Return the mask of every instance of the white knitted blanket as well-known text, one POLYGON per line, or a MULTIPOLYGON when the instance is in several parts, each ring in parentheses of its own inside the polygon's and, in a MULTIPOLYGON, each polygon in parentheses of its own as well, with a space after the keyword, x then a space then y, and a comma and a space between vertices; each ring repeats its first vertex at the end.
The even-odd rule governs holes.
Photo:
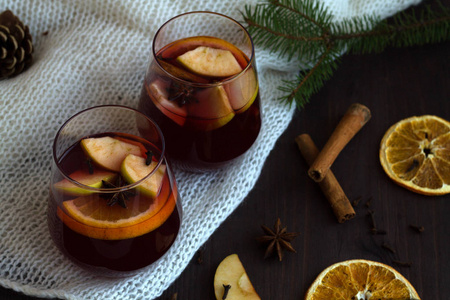
MULTIPOLYGON (((283 61, 261 49, 255 49, 260 79, 263 115, 264 119, 260 136, 253 148, 237 162, 218 172, 194 175, 175 170, 184 209, 184 219, 179 237, 167 255, 142 274, 126 279, 106 279, 93 276, 69 262, 54 246, 47 231, 46 206, 50 177, 51 145, 57 130, 65 120, 77 112, 88 107, 103 104, 118 104, 136 107, 150 52, 151 40, 157 30, 166 20, 180 13, 196 10, 207 10, 226 14, 240 21, 245 4, 256 4, 258 0, 152 0, 19 0, 0 0, 0 11, 10 9, 30 28, 35 47, 34 62, 29 70, 17 77, 0 82, 0 285, 31 295, 69 299, 153 299, 161 294, 183 271, 197 250, 244 199, 256 182, 266 159, 278 137, 283 133, 292 118, 295 108, 282 105, 276 99, 281 95, 277 88, 283 79, 292 79, 297 65, 283 61)), ((421 0, 322 0, 335 16, 336 20, 361 14, 375 14, 385 18, 421 0)))

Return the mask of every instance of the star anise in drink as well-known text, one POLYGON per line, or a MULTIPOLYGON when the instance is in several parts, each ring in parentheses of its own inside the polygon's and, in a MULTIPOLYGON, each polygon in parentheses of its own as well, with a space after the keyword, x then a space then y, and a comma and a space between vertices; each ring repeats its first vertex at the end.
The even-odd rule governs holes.
MULTIPOLYGON (((106 194, 105 197, 108 201, 107 204, 108 206, 112 206, 116 204, 124 208, 127 208, 126 202, 130 200, 128 199, 136 194, 132 191, 128 190, 124 190, 109 194, 106 194)), ((104 188, 111 189, 119 188, 125 185, 126 185, 126 183, 121 176, 118 176, 118 177, 115 184, 112 183, 107 181, 102 180, 102 184, 104 188)))
POLYGON ((168 92, 169 94, 168 99, 171 101, 176 101, 179 106, 183 106, 187 103, 198 101, 194 96, 193 94, 194 92, 194 88, 183 84, 180 84, 175 82, 168 88, 168 92))
POLYGON ((261 226, 266 235, 257 238, 257 241, 264 243, 268 243, 264 258, 271 256, 276 250, 279 261, 282 261, 284 249, 285 250, 296 253, 296 250, 292 247, 291 242, 294 238, 300 234, 296 232, 287 232, 287 227, 282 227, 280 219, 278 218, 274 226, 273 230, 264 225, 261 226))

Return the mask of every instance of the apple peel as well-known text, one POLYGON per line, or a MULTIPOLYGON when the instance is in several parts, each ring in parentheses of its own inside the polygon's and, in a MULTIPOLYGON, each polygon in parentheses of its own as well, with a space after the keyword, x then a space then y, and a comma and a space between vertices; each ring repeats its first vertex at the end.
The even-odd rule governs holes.
MULTIPOLYGON (((121 173, 124 179, 129 183, 134 183, 142 179, 146 176, 156 168, 158 162, 153 161, 148 165, 146 165, 146 159, 132 154, 129 154, 123 161, 121 167, 121 173)), ((162 185, 162 183, 166 169, 166 165, 160 165, 156 171, 149 177, 138 185, 135 188, 145 195, 152 197, 156 197, 162 185)))
MULTIPOLYGON (((84 185, 94 188, 101 188, 103 179, 105 181, 111 181, 118 175, 112 172, 102 171, 96 171, 92 174, 86 171, 79 170, 69 175, 70 178, 75 181, 84 185)), ((66 194, 74 196, 79 196, 88 195, 93 193, 93 191, 80 187, 73 183, 67 179, 64 179, 56 183, 52 186, 56 189, 66 194)))

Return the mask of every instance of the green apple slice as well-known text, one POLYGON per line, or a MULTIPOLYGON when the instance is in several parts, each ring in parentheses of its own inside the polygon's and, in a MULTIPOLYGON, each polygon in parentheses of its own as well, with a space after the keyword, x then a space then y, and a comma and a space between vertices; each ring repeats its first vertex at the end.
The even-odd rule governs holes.
POLYGON ((112 171, 119 172, 123 161, 127 155, 131 154, 138 155, 142 155, 141 146, 134 144, 128 143, 122 139, 121 140, 106 136, 107 137, 93 138, 86 138, 81 141, 81 147, 94 163, 101 167, 112 171))
MULTIPOLYGON (((89 186, 95 188, 101 188, 103 179, 105 181, 111 181, 118 175, 115 173, 104 171, 96 171, 92 174, 85 171, 79 170, 69 175, 70 178, 84 185, 89 186)), ((67 179, 63 179, 53 185, 55 189, 63 192, 70 195, 77 196, 90 195, 92 191, 85 189, 74 184, 67 179)))
POLYGON ((236 74, 242 71, 241 67, 231 51, 203 46, 200 46, 177 57, 177 61, 187 69, 199 75, 215 77, 228 77, 236 74))
POLYGON ((236 113, 243 113, 252 105, 258 94, 258 83, 256 78, 255 71, 252 67, 243 74, 231 82, 225 85, 225 89, 228 95, 230 103, 232 107, 236 113))
MULTIPOLYGON (((134 183, 142 179, 150 173, 156 166, 157 162, 153 161, 148 165, 146 165, 146 159, 142 157, 130 154, 123 160, 121 167, 121 173, 124 179, 129 183, 134 183)), ((161 164, 158 169, 148 178, 137 186, 136 189, 142 193, 153 198, 157 196, 161 186, 165 174, 166 166, 161 164)))
POLYGON ((196 92, 195 97, 197 101, 191 101, 190 103, 186 104, 190 124, 197 129, 206 131, 215 129, 223 126, 229 122, 233 118, 235 114, 231 106, 225 89, 221 86, 216 86, 209 88, 203 89, 196 92))

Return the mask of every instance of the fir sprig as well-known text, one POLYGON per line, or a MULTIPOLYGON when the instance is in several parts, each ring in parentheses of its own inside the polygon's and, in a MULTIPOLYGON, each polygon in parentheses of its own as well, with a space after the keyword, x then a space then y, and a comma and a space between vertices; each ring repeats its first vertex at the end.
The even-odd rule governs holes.
POLYGON ((299 109, 309 102, 310 97, 317 92, 332 75, 338 64, 340 55, 345 52, 362 54, 380 52, 389 47, 403 47, 441 42, 450 40, 450 9, 445 7, 439 1, 437 10, 428 5, 418 14, 414 9, 399 13, 387 20, 381 20, 374 16, 364 16, 347 19, 341 22, 333 22, 332 16, 322 4, 315 0, 270 0, 259 4, 254 7, 246 6, 243 14, 244 20, 250 33, 257 44, 289 60, 295 59, 303 64, 308 63, 311 67, 307 70, 300 70, 295 79, 290 81, 284 81, 284 86, 278 87, 285 95, 280 99, 290 105, 295 102, 299 109))

